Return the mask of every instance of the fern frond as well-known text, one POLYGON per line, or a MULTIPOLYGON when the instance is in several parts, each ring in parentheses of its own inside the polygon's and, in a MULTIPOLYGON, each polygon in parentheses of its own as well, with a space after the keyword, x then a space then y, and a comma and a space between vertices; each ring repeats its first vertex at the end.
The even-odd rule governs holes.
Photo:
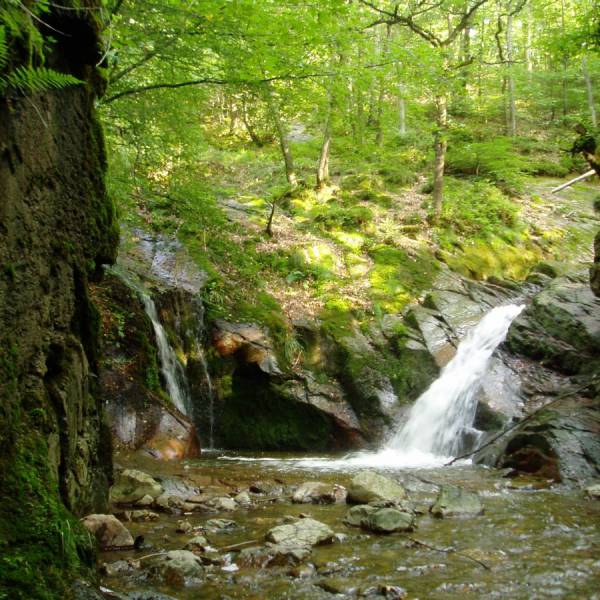
POLYGON ((6 39, 6 32, 4 26, 0 26, 0 69, 4 68, 8 61, 8 45, 6 39))
POLYGON ((71 75, 62 73, 43 67, 27 67, 21 66, 0 79, 0 90, 12 89, 24 92, 41 92, 54 89, 60 89, 75 85, 79 85, 84 82, 71 75))

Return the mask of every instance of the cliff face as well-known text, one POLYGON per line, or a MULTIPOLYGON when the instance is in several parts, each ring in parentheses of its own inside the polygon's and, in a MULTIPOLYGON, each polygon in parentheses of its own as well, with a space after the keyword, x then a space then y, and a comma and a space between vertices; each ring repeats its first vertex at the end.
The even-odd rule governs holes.
POLYGON ((0 99, 0 482, 0 598, 53 598, 65 584, 65 571, 74 571, 92 555, 89 543, 70 515, 103 509, 111 473, 110 437, 103 421, 101 401, 94 395, 98 314, 88 296, 88 281, 98 277, 100 264, 114 262, 118 237, 114 213, 104 187, 105 160, 102 133, 94 114, 93 102, 97 90, 98 30, 92 16, 94 11, 77 12, 72 10, 48 15, 46 21, 62 33, 47 60, 47 66, 83 79, 86 84, 26 97, 14 94, 0 99))

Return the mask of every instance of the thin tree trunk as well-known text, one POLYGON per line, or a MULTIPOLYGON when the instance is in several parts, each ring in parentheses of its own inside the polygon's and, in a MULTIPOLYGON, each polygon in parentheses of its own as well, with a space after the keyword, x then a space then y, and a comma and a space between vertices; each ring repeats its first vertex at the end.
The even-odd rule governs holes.
MULTIPOLYGON (((378 94, 376 120, 376 136, 375 141, 376 145, 381 146, 383 142, 383 113, 385 94, 385 74, 382 69, 378 78, 378 94)), ((385 62, 388 54, 389 45, 389 41, 391 33, 391 26, 388 25, 384 36, 383 31, 380 38, 380 60, 383 64, 385 62)))
POLYGON ((274 121, 282 154, 284 161, 286 178, 291 187, 295 188, 298 184, 294 166, 292 153, 287 136, 287 131, 281 117, 278 104, 273 96, 272 89, 268 82, 264 86, 267 103, 274 121))
POLYGON ((329 91, 329 98, 328 107, 323 136, 323 142, 321 148, 317 169, 316 178, 316 184, 317 190, 323 189, 329 182, 329 156, 331 141, 331 123, 333 116, 334 106, 335 100, 333 87, 334 83, 332 80, 332 85, 329 91))
POLYGON ((530 81, 532 76, 533 70, 533 50, 532 48, 533 44, 532 23, 533 19, 532 12, 531 2, 527 2, 527 16, 525 20, 526 32, 526 41, 525 52, 526 66, 530 81))
POLYGON ((506 33, 507 53, 506 57, 508 62, 507 71, 507 131, 508 135, 515 137, 517 133, 515 96, 514 79, 512 70, 513 50, 513 17, 510 13, 507 18, 506 29, 506 33))
MULTIPOLYGON (((568 96, 567 79, 568 61, 568 57, 565 51, 563 49, 563 58, 562 91, 562 107, 563 117, 566 117, 568 112, 568 96)), ((566 11, 565 0, 561 0, 561 28, 563 36, 565 35, 565 13, 566 11)))
POLYGON ((436 99, 436 130, 434 143, 435 155, 435 160, 433 186, 433 216, 432 223, 435 225, 439 224, 442 208, 443 198, 445 160, 447 145, 446 135, 447 121, 447 98, 439 95, 436 99))
POLYGON ((587 94, 588 105, 590 112, 591 121, 594 128, 598 127, 597 126, 597 117, 594 99, 592 83, 591 79, 587 65, 587 61, 585 55, 582 58, 582 71, 585 82, 587 94))
POLYGON ((399 133, 401 136, 405 136, 407 132, 406 123, 406 109, 404 93, 404 87, 402 83, 400 83, 399 86, 398 114, 399 122, 399 133))

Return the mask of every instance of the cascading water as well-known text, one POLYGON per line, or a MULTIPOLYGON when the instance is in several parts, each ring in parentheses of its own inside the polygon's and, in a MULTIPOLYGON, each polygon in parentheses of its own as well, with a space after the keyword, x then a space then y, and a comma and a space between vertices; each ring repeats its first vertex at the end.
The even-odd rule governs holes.
POLYGON ((173 349, 169 343, 165 330, 160 322, 154 301, 150 296, 145 293, 141 295, 145 310, 152 322, 155 333, 161 367, 161 371, 164 377, 168 393, 174 405, 184 414, 189 416, 191 407, 190 396, 186 376, 182 365, 177 358, 173 349))
POLYGON ((328 470, 360 468, 435 467, 444 465, 450 458, 459 455, 464 442, 465 435, 472 438, 475 432, 473 425, 477 405, 476 396, 487 370, 489 361, 496 348, 504 341, 511 323, 524 310, 524 305, 507 305, 491 309, 459 344, 455 357, 445 366, 438 378, 417 400, 411 409, 408 421, 380 451, 355 453, 340 460, 320 459, 301 459, 294 463, 296 467, 328 470))
POLYGON ((439 377, 417 400, 411 409, 409 419, 402 428, 386 446, 391 449, 406 453, 420 453, 441 456, 456 456, 461 450, 461 446, 464 435, 471 433, 477 405, 475 397, 487 369, 489 360, 494 351, 505 338, 512 321, 523 311, 524 306, 508 305, 495 308, 485 315, 476 327, 470 331, 460 344, 454 357, 445 367, 439 377))
POLYGON ((197 346, 197 354, 204 376, 206 395, 208 398, 208 424, 209 428, 208 435, 208 440, 209 444, 208 449, 214 449, 214 390, 208 366, 204 352, 201 345, 198 341, 197 346))

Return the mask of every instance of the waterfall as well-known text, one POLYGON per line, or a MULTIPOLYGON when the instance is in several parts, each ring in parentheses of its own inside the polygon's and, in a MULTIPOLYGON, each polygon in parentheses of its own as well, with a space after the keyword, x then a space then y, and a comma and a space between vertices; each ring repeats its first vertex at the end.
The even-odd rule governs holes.
POLYGON ((461 451, 464 437, 478 433, 472 427, 477 406, 476 395, 486 372, 489 360, 494 351, 505 338, 512 321, 523 311, 524 306, 509 305, 494 308, 486 314, 475 328, 471 330, 461 342, 454 357, 445 367, 438 378, 417 400, 411 409, 408 421, 387 445, 387 449, 403 454, 440 456, 444 457, 457 456, 461 451))
POLYGON ((148 294, 144 293, 141 296, 147 314, 151 320, 154 328, 159 355, 161 370, 165 380, 168 393, 174 405, 185 415, 190 415, 190 410, 191 406, 189 389, 184 369, 169 342, 164 328, 160 322, 154 301, 148 294))
POLYGON ((208 422, 209 428, 208 435, 209 449, 214 449, 214 390, 207 363, 201 344, 198 341, 197 346, 197 355, 203 371, 204 379, 206 386, 206 394, 208 397, 208 422))

